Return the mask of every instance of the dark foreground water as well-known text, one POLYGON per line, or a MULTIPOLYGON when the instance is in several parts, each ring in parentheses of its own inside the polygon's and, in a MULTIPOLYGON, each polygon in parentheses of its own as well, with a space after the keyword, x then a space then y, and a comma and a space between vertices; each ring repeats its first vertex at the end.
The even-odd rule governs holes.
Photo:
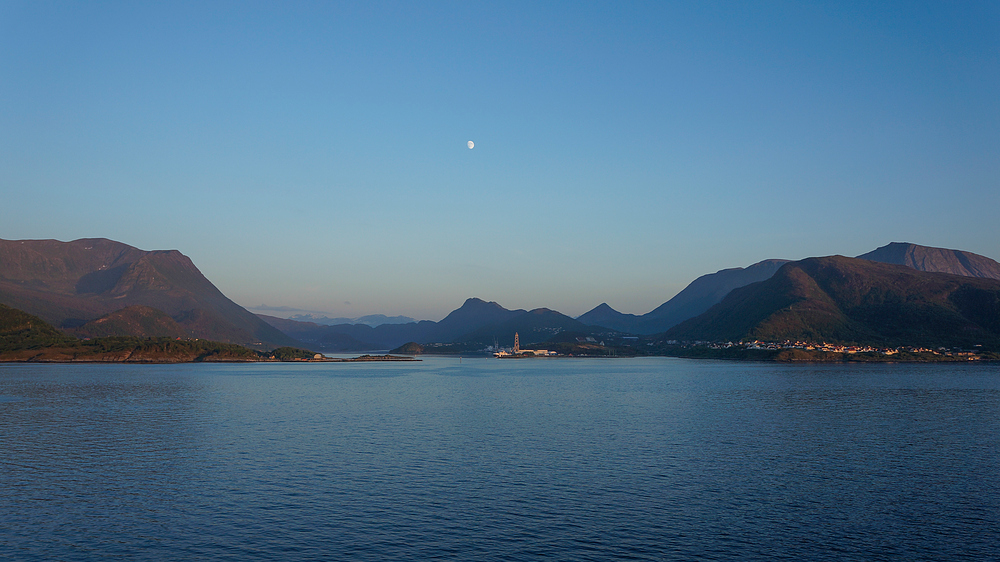
POLYGON ((157 366, 0 365, 0 560, 181 559, 248 560, 746 560, 750 559, 911 560, 995 559, 1000 553, 1000 366, 894 365, 798 366, 661 359, 507 361, 433 358, 409 364, 201 365, 157 366))

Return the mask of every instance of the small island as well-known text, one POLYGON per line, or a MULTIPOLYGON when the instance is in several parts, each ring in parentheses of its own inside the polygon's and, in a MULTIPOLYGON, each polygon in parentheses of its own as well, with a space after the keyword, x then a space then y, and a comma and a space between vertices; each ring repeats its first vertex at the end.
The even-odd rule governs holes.
POLYGON ((328 362, 397 362, 420 361, 422 360, 409 356, 403 356, 387 354, 377 355, 370 355, 366 354, 352 358, 333 358, 323 357, 322 359, 314 358, 313 361, 328 362))

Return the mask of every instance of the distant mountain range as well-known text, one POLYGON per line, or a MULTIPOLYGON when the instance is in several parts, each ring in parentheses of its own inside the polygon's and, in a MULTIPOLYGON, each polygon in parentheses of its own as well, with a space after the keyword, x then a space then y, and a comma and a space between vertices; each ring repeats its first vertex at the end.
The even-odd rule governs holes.
POLYGON ((226 298, 185 256, 176 251, 145 251, 106 239, 84 239, 68 242, 49 240, 0 241, 0 303, 37 316, 71 335, 87 338, 121 335, 204 339, 267 348, 305 345, 327 351, 360 351, 395 348, 407 343, 451 345, 453 349, 479 349, 495 344, 510 346, 516 331, 525 347, 549 341, 621 341, 628 334, 682 339, 827 339, 832 341, 981 343, 994 346, 998 313, 995 288, 1000 281, 1000 262, 967 252, 895 242, 853 259, 838 256, 793 262, 775 259, 701 276, 664 304, 644 315, 621 314, 604 303, 576 319, 549 309, 509 310, 496 303, 472 297, 438 323, 377 315, 353 319, 311 318, 316 322, 253 314, 226 298), (350 320, 340 324, 324 325, 334 320, 350 320))
POLYGON ((589 334, 607 332, 606 328, 588 326, 563 314, 544 308, 527 311, 521 309, 509 310, 494 302, 489 302, 476 298, 468 298, 464 304, 439 322, 425 321, 402 324, 385 324, 373 327, 357 324, 327 326, 265 316, 261 318, 306 344, 329 351, 357 351, 377 349, 392 349, 409 342, 424 343, 453 343, 485 347, 497 343, 503 346, 512 346, 514 333, 519 333, 520 341, 526 345, 542 342, 559 333, 569 331, 589 334))
POLYGON ((662 337, 681 340, 734 341, 744 340, 779 341, 789 340, 895 346, 901 345, 982 347, 991 350, 1000 349, 1000 280, 920 271, 907 266, 880 263, 865 259, 832 256, 787 263, 770 279, 734 290, 711 309, 668 330, 662 337))
POLYGON ((515 332, 519 334, 521 343, 525 345, 533 345, 547 341, 558 334, 566 332, 585 334, 601 333, 601 329, 586 325, 570 317, 546 308, 539 308, 512 317, 504 321, 487 325, 459 337, 455 341, 463 343, 479 345, 488 345, 495 342, 502 346, 512 346, 515 332))
POLYGON ((69 242, 50 240, 0 240, 0 303, 37 316, 59 328, 83 334, 106 331, 99 326, 118 326, 127 332, 119 335, 173 335, 180 330, 194 337, 262 348, 299 345, 296 341, 258 318, 223 295, 195 266, 188 257, 175 250, 144 251, 122 243, 104 239, 82 239, 69 242), (169 322, 146 309, 118 312, 129 306, 150 307, 170 318, 169 322), (97 323, 92 322, 113 313, 118 314, 97 323))
POLYGON ((403 324, 416 322, 416 319, 406 316, 387 316, 383 314, 376 314, 363 316, 355 318, 337 317, 333 318, 311 314, 297 314, 290 316, 290 319, 300 321, 313 322, 317 324, 327 325, 348 324, 364 324, 372 327, 376 327, 383 324, 403 324))
POLYGON ((417 321, 413 318, 406 316, 389 316, 382 314, 371 314, 354 318, 344 317, 330 317, 321 312, 305 310, 287 306, 271 306, 264 304, 246 308, 255 314, 287 319, 324 325, 355 324, 364 324, 374 327, 383 324, 403 324, 417 321))

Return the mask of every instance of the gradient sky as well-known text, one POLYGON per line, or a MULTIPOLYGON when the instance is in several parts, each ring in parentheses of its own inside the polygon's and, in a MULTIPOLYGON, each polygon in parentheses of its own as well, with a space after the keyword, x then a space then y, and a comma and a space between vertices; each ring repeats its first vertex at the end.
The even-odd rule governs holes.
POLYGON ((548 307, 576 316, 605 301, 622 312, 643 314, 667 300, 697 276, 766 259, 861 253, 895 240, 961 249, 1000 259, 1000 3, 990 2, 481 3, 24 2, 5 0, 0 9, 0 239, 109 237, 144 249, 179 249, 228 296, 244 306, 288 306, 346 316, 380 313, 438 320, 472 295, 513 308, 548 307))

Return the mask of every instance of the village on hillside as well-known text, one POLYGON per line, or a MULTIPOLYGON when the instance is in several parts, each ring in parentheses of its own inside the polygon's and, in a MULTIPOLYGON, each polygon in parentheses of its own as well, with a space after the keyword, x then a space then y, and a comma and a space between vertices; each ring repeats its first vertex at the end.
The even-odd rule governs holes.
POLYGON ((964 349, 940 347, 935 349, 916 346, 882 347, 832 344, 824 342, 820 343, 801 341, 768 342, 756 340, 748 342, 711 342, 707 341, 681 342, 674 340, 663 342, 668 345, 689 346, 699 346, 714 350, 737 349, 773 351, 796 350, 854 355, 859 354, 868 354, 890 356, 902 353, 935 355, 944 358, 965 359, 971 361, 983 359, 980 349, 964 349))

